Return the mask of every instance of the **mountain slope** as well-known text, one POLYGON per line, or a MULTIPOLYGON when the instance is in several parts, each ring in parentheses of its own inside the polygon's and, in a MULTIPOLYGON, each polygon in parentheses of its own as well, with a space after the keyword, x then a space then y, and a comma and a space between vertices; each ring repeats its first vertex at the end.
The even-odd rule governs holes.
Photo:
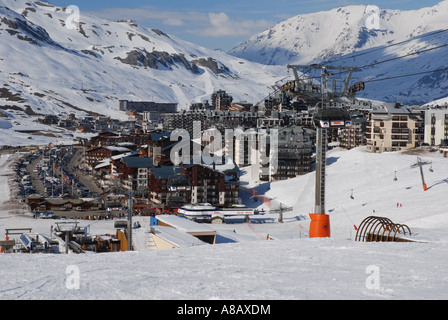
POLYGON ((444 0, 434 7, 411 11, 404 11, 383 9, 362 5, 341 7, 328 11, 299 15, 286 20, 263 32, 252 37, 229 52, 233 55, 264 64, 286 65, 290 63, 296 63, 300 64, 326 61, 335 57, 370 48, 388 44, 392 42, 404 40, 433 31, 446 28, 446 17, 448 13, 448 1, 444 0), (374 19, 379 17, 375 25, 367 19, 374 19))
POLYGON ((101 114, 123 119, 124 114, 118 111, 118 100, 148 100, 179 103, 180 108, 187 108, 191 102, 210 98, 210 94, 217 89, 227 90, 235 99, 257 102, 270 92, 270 85, 286 73, 285 67, 266 67, 231 56, 223 52, 205 49, 166 34, 159 30, 143 28, 130 21, 113 22, 86 15, 79 14, 80 22, 73 24, 73 18, 77 13, 72 10, 51 5, 47 3, 22 0, 2 0, 0 4, 0 94, 1 116, 18 121, 33 116, 43 114, 101 114))
POLYGON ((355 66, 360 69, 354 73, 353 82, 361 80, 366 82, 366 89, 356 96, 390 102, 397 102, 421 105, 446 97, 448 85, 448 72, 445 58, 448 54, 448 30, 444 30, 428 33, 409 41, 391 46, 387 45, 365 50, 325 62, 330 64, 344 66, 355 66))
MULTIPOLYGON (((446 46, 432 51, 424 51, 431 48, 448 44, 447 32, 438 32, 446 29, 446 17, 448 13, 448 1, 444 0, 434 7, 410 11, 386 10, 372 10, 372 6, 347 6, 328 11, 296 16, 278 24, 272 28, 251 38, 230 52, 236 56, 261 63, 278 65, 324 63, 335 65, 363 67, 369 66, 354 74, 355 80, 368 81, 440 69, 447 65, 444 63, 448 50, 446 46), (384 64, 372 65, 385 60, 391 60, 384 64), (377 14, 376 26, 371 25, 373 20, 377 14), (394 59, 412 53, 405 59, 394 59)), ((369 83, 365 91, 359 95, 362 97, 392 102, 400 102, 410 104, 423 104, 446 96, 448 73, 436 72, 390 81, 369 83)))

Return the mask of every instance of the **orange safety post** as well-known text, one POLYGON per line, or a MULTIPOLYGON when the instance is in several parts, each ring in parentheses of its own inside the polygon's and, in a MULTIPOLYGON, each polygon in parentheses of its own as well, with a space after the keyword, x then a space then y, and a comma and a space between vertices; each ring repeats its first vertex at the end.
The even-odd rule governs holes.
POLYGON ((321 238, 330 237, 330 222, 329 215, 325 214, 309 214, 311 219, 310 227, 309 232, 309 237, 312 238, 321 238))

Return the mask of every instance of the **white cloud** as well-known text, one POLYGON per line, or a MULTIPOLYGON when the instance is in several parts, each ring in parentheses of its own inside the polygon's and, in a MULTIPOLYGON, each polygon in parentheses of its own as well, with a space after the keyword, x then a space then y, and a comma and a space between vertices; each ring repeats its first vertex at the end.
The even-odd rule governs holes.
POLYGON ((220 13, 209 13, 208 16, 209 22, 203 28, 193 29, 188 30, 188 32, 197 34, 201 36, 212 37, 235 36, 246 36, 251 35, 255 33, 260 32, 267 28, 271 27, 273 23, 271 21, 263 20, 232 20, 226 13, 222 12, 220 13))
POLYGON ((164 25, 175 26, 182 26, 184 25, 184 21, 182 19, 172 18, 166 18, 168 19, 164 19, 163 22, 164 25))
POLYGON ((95 15, 110 20, 133 20, 140 24, 150 27, 160 28, 161 30, 165 26, 173 31, 173 28, 181 27, 181 32, 185 32, 197 36, 211 38, 251 36, 256 33, 261 32, 275 24, 271 21, 265 20, 236 19, 223 12, 218 12, 220 13, 191 11, 187 12, 179 11, 163 11, 151 6, 145 6, 140 8, 110 8, 101 10, 93 13, 95 15))
POLYGON ((203 13, 195 12, 165 11, 161 11, 156 8, 149 6, 145 6, 140 8, 109 8, 94 12, 95 15, 109 20, 134 20, 146 25, 152 26, 161 25, 159 24, 170 26, 181 26, 194 24, 208 21, 208 18, 203 13))

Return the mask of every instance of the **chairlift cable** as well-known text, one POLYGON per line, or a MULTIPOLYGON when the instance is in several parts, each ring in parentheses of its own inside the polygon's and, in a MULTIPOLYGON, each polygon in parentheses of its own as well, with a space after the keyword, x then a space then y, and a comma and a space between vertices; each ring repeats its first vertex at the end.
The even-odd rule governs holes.
POLYGON ((405 40, 385 46, 382 46, 378 48, 375 48, 367 52, 364 52, 360 53, 350 56, 346 56, 342 58, 331 60, 331 59, 325 63, 341 61, 347 59, 353 58, 364 55, 374 52, 392 47, 398 45, 418 39, 434 35, 448 31, 448 29, 442 29, 444 30, 439 30, 429 34, 425 34, 418 36, 405 40))
POLYGON ((448 71, 448 68, 443 68, 441 69, 437 69, 428 71, 402 75, 389 77, 377 79, 362 81, 365 83, 376 82, 388 80, 401 78, 408 77, 412 76, 425 74, 439 72, 448 71))
MULTIPOLYGON (((414 52, 401 56, 392 58, 377 62, 366 65, 359 67, 355 67, 357 68, 354 72, 358 72, 362 69, 363 69, 377 65, 401 59, 414 55, 425 53, 434 50, 442 48, 448 46, 448 44, 445 44, 438 46, 427 49, 421 50, 414 52)), ((442 68, 444 69, 439 69, 417 73, 408 74, 379 79, 368 80, 362 81, 362 82, 366 83, 393 79, 411 76, 429 73, 445 71, 448 70, 448 68, 442 68)), ((346 73, 348 71, 342 71, 338 74, 346 73)), ((315 76, 317 77, 313 77, 313 79, 319 79, 320 77, 315 76)))

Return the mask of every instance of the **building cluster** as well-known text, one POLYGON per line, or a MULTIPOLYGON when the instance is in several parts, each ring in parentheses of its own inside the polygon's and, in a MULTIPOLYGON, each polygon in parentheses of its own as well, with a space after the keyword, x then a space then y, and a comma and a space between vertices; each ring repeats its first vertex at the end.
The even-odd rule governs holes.
MULTIPOLYGON (((106 193, 131 192, 135 197, 134 207, 141 211, 160 212, 172 211, 187 203, 208 203, 221 207, 229 207, 239 203, 239 185, 240 169, 244 167, 251 169, 252 179, 260 181, 274 181, 292 178, 312 171, 315 148, 315 134, 312 108, 303 108, 307 102, 275 97, 269 97, 259 104, 237 103, 225 91, 219 90, 212 95, 211 105, 206 101, 192 105, 190 110, 177 111, 177 105, 148 102, 120 101, 120 109, 135 112, 142 121, 134 126, 133 130, 121 131, 103 130, 90 140, 83 159, 106 193), (211 155, 215 161, 209 162, 204 154, 211 155), (275 140, 275 155, 270 147, 275 140), (183 141, 183 135, 189 138, 183 141)), ((426 108, 389 103, 374 106, 369 102, 355 100, 341 107, 348 109, 352 119, 350 129, 327 129, 329 146, 338 146, 349 149, 365 145, 367 152, 384 152, 406 150, 424 145, 443 146, 448 144, 448 110, 447 106, 426 108)))
POLYGON ((38 122, 43 124, 57 126, 69 130, 80 132, 101 132, 105 131, 118 132, 127 132, 135 129, 138 125, 138 120, 132 120, 122 121, 102 116, 86 116, 78 117, 74 114, 70 114, 68 115, 46 115, 38 119, 38 122))
POLYGON ((155 130, 146 134, 117 134, 109 132, 101 133, 91 140, 91 146, 85 152, 85 162, 101 185, 105 192, 120 194, 131 192, 135 198, 134 209, 143 213, 162 212, 171 212, 188 203, 208 203, 222 207, 229 207, 239 203, 239 169, 232 159, 224 158, 223 164, 207 164, 202 161, 178 164, 172 162, 171 152, 179 142, 171 140, 171 133, 163 130, 155 130), (146 136, 145 141, 139 139, 146 136))

